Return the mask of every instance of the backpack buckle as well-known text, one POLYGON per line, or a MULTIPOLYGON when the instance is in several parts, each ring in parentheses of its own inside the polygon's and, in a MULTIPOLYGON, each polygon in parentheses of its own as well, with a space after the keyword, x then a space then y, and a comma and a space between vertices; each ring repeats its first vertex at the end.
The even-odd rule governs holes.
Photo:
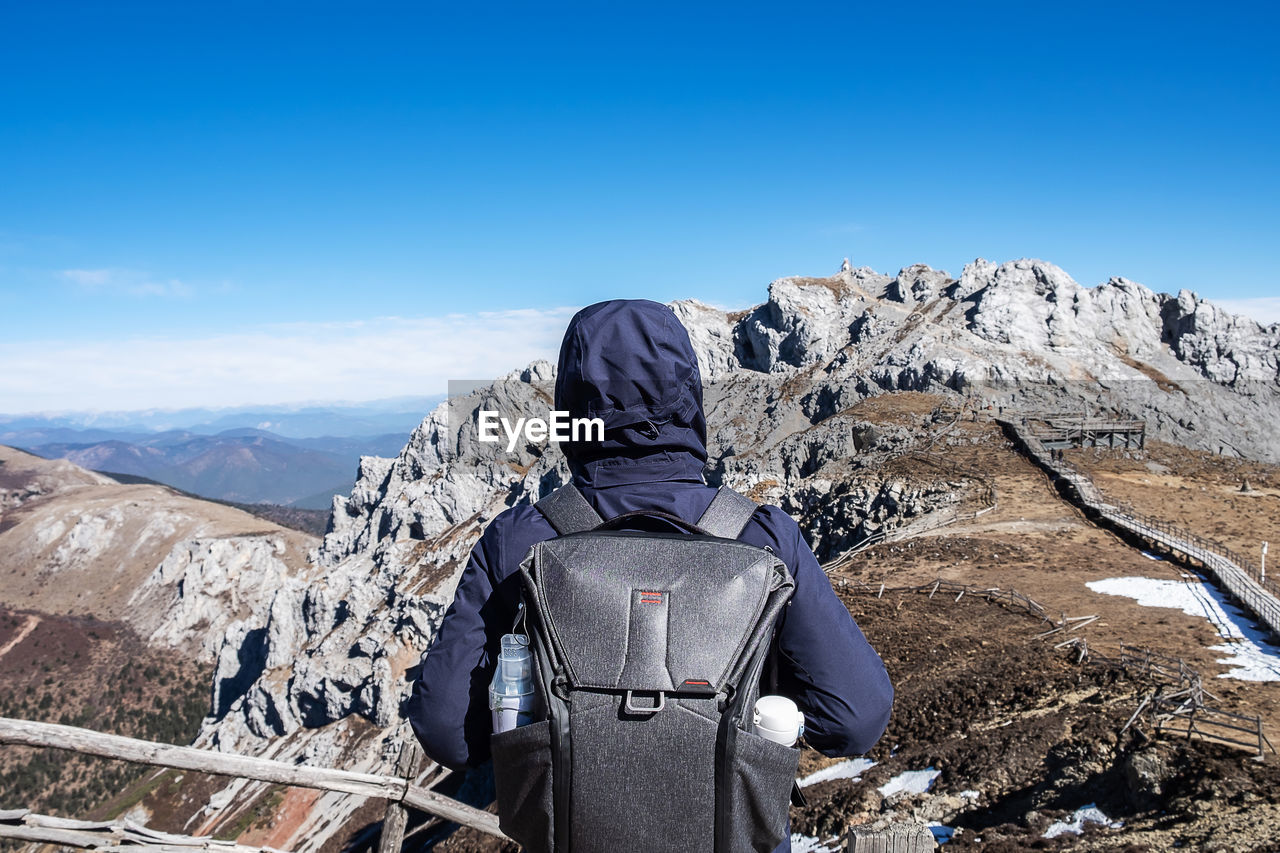
POLYGON ((626 690, 624 700, 624 708, 628 713, 640 715, 650 715, 655 714, 663 709, 665 705, 665 694, 661 691, 654 691, 652 695, 655 697, 656 704, 651 706, 637 705, 634 702, 634 691, 626 690))

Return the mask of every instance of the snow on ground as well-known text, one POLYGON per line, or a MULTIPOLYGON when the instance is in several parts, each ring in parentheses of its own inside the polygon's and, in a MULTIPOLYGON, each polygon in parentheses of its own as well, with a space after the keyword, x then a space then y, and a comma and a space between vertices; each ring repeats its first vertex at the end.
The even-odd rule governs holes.
POLYGON ((796 833, 792 833, 791 838, 791 846, 793 853, 837 853, 841 848, 839 836, 833 837, 824 842, 816 838, 796 833))
POLYGON ((856 758, 835 764, 815 772, 803 778, 798 781, 799 786, 803 787, 835 779, 849 779, 857 781, 865 771, 875 766, 876 762, 866 758, 856 758))
POLYGON ((1095 592, 1133 598, 1142 606, 1175 608, 1188 614, 1207 618, 1226 642, 1209 648, 1226 654, 1217 661, 1232 668, 1218 677, 1249 681, 1280 681, 1280 649, 1268 642, 1268 632, 1257 627, 1246 613, 1226 600, 1225 596, 1214 587, 1194 580, 1180 581, 1139 577, 1121 577, 1089 582, 1085 585, 1095 592))
POLYGON ((1044 838, 1054 838, 1064 834, 1070 833, 1078 835, 1082 833, 1087 823, 1095 823, 1111 828, 1120 828, 1123 824, 1118 821, 1112 822, 1095 804, 1091 803, 1077 809, 1069 820, 1055 822, 1043 834, 1044 838))
POLYGON ((928 791, 936 778, 940 775, 940 771, 930 767, 923 770, 907 771, 893 778, 878 789, 882 796, 888 797, 901 791, 908 791, 912 793, 924 793, 928 791))

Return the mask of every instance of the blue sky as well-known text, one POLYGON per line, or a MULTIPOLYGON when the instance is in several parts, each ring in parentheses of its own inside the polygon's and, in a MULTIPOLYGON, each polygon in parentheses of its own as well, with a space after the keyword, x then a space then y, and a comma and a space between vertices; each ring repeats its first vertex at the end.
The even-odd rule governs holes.
POLYGON ((1280 198, 1277 14, 1264 4, 917 4, 898 10, 843 4, 487 3, 6 2, 0 14, 0 376, 27 369, 27 383, 0 382, 0 411, 265 402, 440 392, 447 377, 490 375, 555 347, 565 308, 615 296, 700 299, 736 308, 761 301, 773 277, 834 272, 843 256, 888 273, 919 261, 957 273, 971 259, 1046 258, 1090 286, 1118 274, 1170 293, 1184 286, 1276 320, 1280 198), (381 341, 384 353, 349 387, 324 378, 326 335, 349 360, 381 341), (438 347, 412 345, 413 364, 394 355, 421 328, 433 328, 438 347), (277 367, 254 371, 252 341, 277 367), (309 354, 286 365, 294 344, 309 354), (82 379, 93 361, 96 389, 82 379))

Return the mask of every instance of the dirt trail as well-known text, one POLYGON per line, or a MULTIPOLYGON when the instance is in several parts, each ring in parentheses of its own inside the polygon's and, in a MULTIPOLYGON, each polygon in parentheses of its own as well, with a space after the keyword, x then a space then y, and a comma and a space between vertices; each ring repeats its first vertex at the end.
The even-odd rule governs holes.
POLYGON ((2 646, 0 646, 0 659, 25 640, 35 629, 40 624, 41 620, 39 616, 32 614, 27 614, 25 623, 15 636, 2 646))

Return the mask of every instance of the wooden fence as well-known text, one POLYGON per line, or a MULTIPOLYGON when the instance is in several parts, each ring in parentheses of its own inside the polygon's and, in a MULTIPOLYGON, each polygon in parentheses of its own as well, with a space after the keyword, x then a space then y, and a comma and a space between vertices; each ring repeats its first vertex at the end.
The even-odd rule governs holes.
MULTIPOLYGON (((1239 715, 1205 704, 1204 697, 1219 699, 1204 688, 1200 674, 1181 659, 1121 643, 1119 658, 1113 658, 1091 649, 1085 637, 1075 636, 1056 643, 1054 648, 1074 650, 1075 662, 1121 668, 1131 676, 1145 678, 1159 686, 1144 698, 1121 732, 1146 712, 1157 734, 1192 736, 1253 751, 1260 759, 1267 749, 1277 752, 1264 734, 1261 716, 1239 715)), ((982 588, 940 578, 932 582, 918 585, 888 587, 885 583, 873 584, 858 580, 842 579, 843 587, 851 592, 882 597, 885 593, 924 594, 930 599, 941 594, 954 602, 976 597, 1028 615, 1047 625, 1048 629, 1034 635, 1034 639, 1045 639, 1056 634, 1055 641, 1098 620, 1097 614, 1075 617, 1062 614, 1056 619, 1037 601, 1012 589, 982 588)))
MULTIPOLYGON (((495 815, 418 786, 406 778, 292 764, 275 760, 151 742, 63 725, 0 717, 0 744, 61 749, 79 753, 163 767, 343 793, 386 800, 389 804, 380 851, 384 853, 397 851, 403 838, 404 822, 397 809, 408 807, 505 839, 495 815)), ((407 738, 405 747, 416 750, 416 744, 407 738)), ((401 767, 415 766, 416 762, 406 762, 402 756, 401 767)), ((0 826, 0 838, 6 834, 8 824, 0 826)))
POLYGON ((971 480, 980 486, 980 508, 963 512, 954 507, 931 513, 905 525, 890 529, 881 529, 821 566, 829 575, 848 566, 858 554, 877 544, 906 540, 933 530, 981 517, 998 507, 998 496, 994 484, 980 472, 947 460, 935 458, 936 454, 920 451, 921 455, 930 457, 932 462, 941 466, 950 478, 971 480))
POLYGON ((854 587, 848 591, 881 597, 886 593, 901 593, 924 594, 931 599, 940 593, 958 602, 966 596, 977 597, 1016 610, 1022 611, 1047 623, 1056 624, 1045 609, 1033 599, 1014 590, 995 587, 984 588, 939 578, 933 582, 917 585, 888 587, 884 583, 872 584, 859 580, 849 581, 854 587))
POLYGON ((130 821, 110 822, 85 821, 35 814, 21 808, 20 810, 0 810, 0 837, 26 842, 95 849, 101 851, 136 851, 140 848, 187 853, 202 849, 216 853, 256 853, 263 851, 278 853, 275 849, 244 846, 235 842, 204 836, 186 836, 160 832, 130 821))
POLYGON ((1125 728, 1144 711, 1148 713, 1157 734, 1190 737, 1222 743, 1256 752, 1256 757, 1261 759, 1269 748, 1273 755, 1277 751, 1264 734, 1261 716, 1238 714, 1210 706, 1205 701, 1205 696, 1217 700, 1216 696, 1204 689, 1201 674, 1180 659, 1160 654, 1151 650, 1122 645, 1120 662, 1129 671, 1145 677, 1157 686, 1146 697, 1125 728))

